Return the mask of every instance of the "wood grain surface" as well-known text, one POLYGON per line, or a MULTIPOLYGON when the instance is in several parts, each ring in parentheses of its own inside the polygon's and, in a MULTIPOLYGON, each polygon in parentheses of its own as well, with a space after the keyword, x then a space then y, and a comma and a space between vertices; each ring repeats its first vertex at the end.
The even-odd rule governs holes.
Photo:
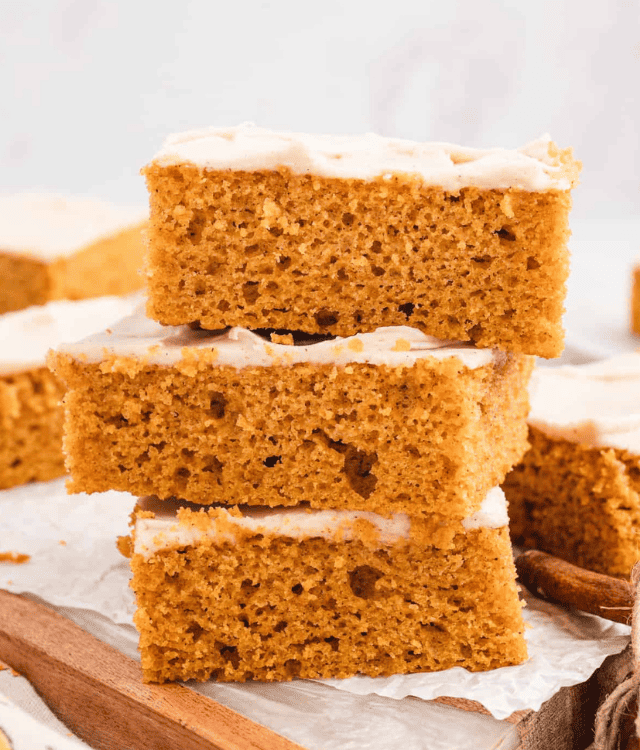
POLYGON ((571 564, 559 558, 537 550, 528 550, 516 558, 516 567, 520 582, 535 595, 548 600, 571 606, 588 613, 595 614, 612 621, 629 624, 633 599, 632 587, 629 581, 593 572, 571 564))
POLYGON ((140 665, 87 633, 70 621, 41 604, 0 589, 0 659, 27 678, 54 713, 79 737, 94 748, 114 750, 301 750, 300 746, 257 724, 208 698, 177 684, 149 685, 143 683, 140 665))

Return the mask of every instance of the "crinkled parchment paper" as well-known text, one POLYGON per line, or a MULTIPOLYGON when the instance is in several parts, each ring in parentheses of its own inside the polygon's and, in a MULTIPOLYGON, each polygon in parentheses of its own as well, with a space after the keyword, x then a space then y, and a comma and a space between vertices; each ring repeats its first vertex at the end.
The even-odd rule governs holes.
MULTIPOLYGON (((608 655, 620 652, 627 645, 629 628, 591 616, 565 610, 528 596, 525 614, 530 659, 524 664, 483 673, 470 673, 460 667, 436 673, 376 678, 358 676, 347 680, 300 681, 279 685, 262 684, 230 685, 207 683, 193 687, 248 715, 243 708, 247 703, 264 704, 265 724, 311 746, 333 747, 330 736, 334 730, 318 707, 336 692, 326 686, 341 690, 342 713, 364 711, 363 696, 367 696, 368 708, 375 704, 377 717, 385 716, 385 730, 376 728, 369 745, 361 738, 353 747, 375 747, 381 730, 386 734, 384 747, 393 747, 388 731, 399 738, 398 748, 420 747, 425 738, 423 725, 420 744, 413 744, 400 730, 405 713, 407 731, 416 722, 415 704, 409 696, 428 700, 441 696, 460 697, 480 702, 497 719, 504 719, 519 709, 537 709, 560 688, 585 681, 608 655), (286 732, 287 715, 305 722, 309 736, 286 732), (321 745, 313 736, 314 718, 324 733, 321 745)), ((129 655, 135 656, 135 632, 131 626, 135 604, 130 588, 128 562, 116 551, 115 538, 128 532, 128 517, 135 501, 129 494, 113 492, 90 495, 66 495, 63 480, 10 489, 0 493, 0 552, 17 552, 32 556, 25 565, 0 564, 0 586, 10 591, 33 595, 58 608, 66 609, 68 614, 129 655)), ((430 705, 450 725, 449 707, 430 705)), ((473 714, 472 722, 491 722, 490 717, 473 714)), ((348 747, 342 734, 334 747, 348 747)), ((477 741, 480 728, 476 727, 471 734, 477 741)), ((340 720, 343 729, 349 718, 345 715, 340 720)), ((336 715, 338 703, 333 702, 332 716, 336 715)))

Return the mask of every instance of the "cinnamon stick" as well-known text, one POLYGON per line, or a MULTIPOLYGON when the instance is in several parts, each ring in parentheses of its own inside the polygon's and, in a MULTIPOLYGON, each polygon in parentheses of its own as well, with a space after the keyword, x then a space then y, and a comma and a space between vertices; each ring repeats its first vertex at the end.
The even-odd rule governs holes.
POLYGON ((303 750, 300 746, 208 698, 177 684, 159 685, 143 684, 140 665, 111 647, 99 641, 69 620, 40 604, 0 589, 0 659, 28 679, 54 713, 78 736, 94 748, 138 750, 162 749, 199 750, 303 750))
POLYGON ((586 570, 549 554, 536 550, 529 550, 518 556, 515 563, 520 582, 535 595, 547 600, 574 607, 585 612, 598 615, 609 620, 626 624, 630 623, 633 600, 632 588, 629 581, 586 570))

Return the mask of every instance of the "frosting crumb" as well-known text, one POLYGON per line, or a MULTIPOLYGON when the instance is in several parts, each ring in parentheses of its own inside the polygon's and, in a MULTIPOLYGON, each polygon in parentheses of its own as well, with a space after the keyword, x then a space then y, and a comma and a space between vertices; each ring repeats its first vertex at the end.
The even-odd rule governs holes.
POLYGON ((394 348, 393 346, 392 351, 400 352, 401 351, 411 351, 411 343, 407 340, 402 338, 398 338, 395 343, 394 348))

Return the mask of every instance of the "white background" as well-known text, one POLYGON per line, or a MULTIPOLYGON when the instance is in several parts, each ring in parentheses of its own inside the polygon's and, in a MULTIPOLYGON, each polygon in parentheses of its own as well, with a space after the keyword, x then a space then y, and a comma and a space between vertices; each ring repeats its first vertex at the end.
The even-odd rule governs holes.
POLYGON ((86 193, 121 203, 143 203, 147 196, 138 169, 152 157, 168 133, 205 125, 233 125, 246 120, 279 129, 342 133, 372 132, 419 140, 445 140, 473 146, 519 146, 548 130, 560 146, 572 146, 584 165, 582 185, 574 194, 576 220, 603 215, 614 219, 638 216, 640 204, 640 159, 637 136, 640 113, 640 6, 637 0, 502 0, 353 0, 208 1, 138 2, 131 0, 2 0, 0 14, 0 191, 46 189, 64 193, 86 193))

